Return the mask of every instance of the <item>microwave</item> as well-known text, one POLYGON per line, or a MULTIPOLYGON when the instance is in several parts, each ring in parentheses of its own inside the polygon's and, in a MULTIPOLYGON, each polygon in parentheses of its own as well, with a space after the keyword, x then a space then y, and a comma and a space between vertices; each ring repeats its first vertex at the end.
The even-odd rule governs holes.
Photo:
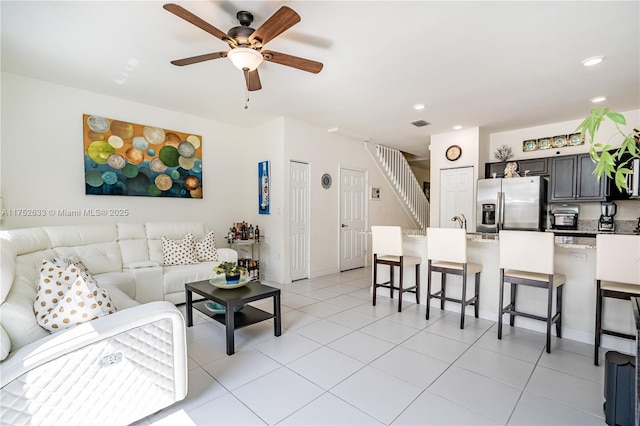
POLYGON ((608 179, 607 188, 607 200, 640 199, 640 158, 634 158, 629 163, 628 168, 633 172, 627 176, 626 184, 627 188, 620 191, 616 186, 614 178, 608 179))

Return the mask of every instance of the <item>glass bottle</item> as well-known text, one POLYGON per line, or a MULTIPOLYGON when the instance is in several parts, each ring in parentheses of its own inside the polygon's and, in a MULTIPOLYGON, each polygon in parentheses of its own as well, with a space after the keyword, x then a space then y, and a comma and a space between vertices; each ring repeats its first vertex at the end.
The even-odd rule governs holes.
POLYGON ((269 183, 267 167, 267 163, 266 161, 262 163, 261 189, 260 187, 262 199, 261 197, 260 211, 266 211, 269 203, 269 183))

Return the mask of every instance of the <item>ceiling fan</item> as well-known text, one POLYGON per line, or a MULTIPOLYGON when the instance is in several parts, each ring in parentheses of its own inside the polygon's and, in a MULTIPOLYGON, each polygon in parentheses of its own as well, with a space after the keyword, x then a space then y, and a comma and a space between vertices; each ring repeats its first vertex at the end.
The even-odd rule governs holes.
POLYGON ((323 67, 322 63, 286 54, 268 50, 262 51, 264 45, 300 21, 300 16, 290 8, 284 5, 257 29, 250 28, 254 16, 248 11, 239 11, 236 16, 241 25, 231 28, 227 34, 223 32, 177 4, 170 3, 162 6, 168 11, 198 27, 221 40, 229 45, 230 50, 217 52, 171 61, 173 65, 182 66, 220 58, 228 57, 236 67, 244 72, 247 88, 251 92, 262 88, 257 68, 263 60, 283 65, 313 73, 319 73, 323 67))

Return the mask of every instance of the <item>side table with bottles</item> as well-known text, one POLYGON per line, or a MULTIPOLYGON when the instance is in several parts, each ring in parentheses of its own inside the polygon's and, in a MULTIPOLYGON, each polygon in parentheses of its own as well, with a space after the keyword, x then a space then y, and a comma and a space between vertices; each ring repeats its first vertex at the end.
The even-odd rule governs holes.
POLYGON ((260 270, 259 266, 260 252, 260 240, 252 239, 235 239, 229 242, 230 247, 238 252, 238 265, 247 269, 250 277, 252 281, 260 282, 260 270))

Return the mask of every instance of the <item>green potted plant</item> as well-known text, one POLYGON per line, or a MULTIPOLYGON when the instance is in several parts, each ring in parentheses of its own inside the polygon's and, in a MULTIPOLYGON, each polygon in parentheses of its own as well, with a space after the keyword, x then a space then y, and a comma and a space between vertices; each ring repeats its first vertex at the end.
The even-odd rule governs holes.
POLYGON ((239 282, 243 269, 238 266, 236 262, 232 262, 222 261, 219 265, 213 268, 213 271, 219 274, 224 274, 228 284, 234 284, 239 282))
POLYGON ((632 170, 627 167, 632 158, 640 158, 640 132, 636 129, 629 133, 625 133, 620 126, 624 126, 627 124, 625 118, 622 114, 610 111, 610 108, 593 108, 590 113, 576 129, 586 136, 590 145, 590 153, 591 157, 596 164, 594 172, 599 180, 604 173, 610 178, 614 179, 616 185, 619 190, 627 189, 627 176, 633 173, 632 170), (612 121, 615 125, 617 131, 612 137, 622 137, 622 141, 619 148, 611 153, 613 145, 606 143, 596 142, 595 138, 601 124, 606 119, 612 121), (631 157, 622 162, 624 153, 629 153, 631 157))

